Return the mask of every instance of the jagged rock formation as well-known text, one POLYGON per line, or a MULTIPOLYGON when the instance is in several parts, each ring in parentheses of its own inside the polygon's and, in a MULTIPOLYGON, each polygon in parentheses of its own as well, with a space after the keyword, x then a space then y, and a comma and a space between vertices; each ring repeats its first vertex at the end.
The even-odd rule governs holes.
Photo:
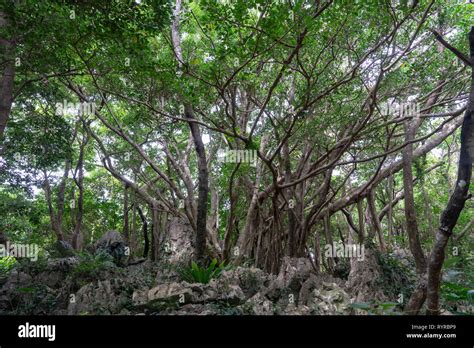
POLYGON ((370 287, 377 285, 372 280, 379 275, 380 270, 372 264, 376 260, 375 256, 366 255, 366 260, 374 267, 360 263, 360 268, 354 265, 353 272, 363 272, 361 277, 350 276, 348 281, 325 274, 317 274, 307 259, 301 258, 297 259, 285 258, 277 275, 273 275, 256 268, 237 267, 223 271, 219 279, 213 279, 207 284, 196 284, 182 281, 171 265, 148 261, 124 267, 118 267, 111 262, 94 273, 87 274, 91 266, 89 258, 84 260, 77 257, 50 260, 44 265, 29 263, 14 270, 0 290, 0 314, 61 314, 78 315, 107 314, 138 315, 142 314, 179 315, 233 314, 244 315, 321 315, 354 314, 350 303, 364 301, 360 294, 366 291, 377 291, 370 287))
POLYGON ((165 230, 169 232, 162 243, 164 256, 172 264, 188 264, 192 259, 194 254, 193 231, 189 223, 178 217, 172 217, 167 223, 165 230))
POLYGON ((376 258, 374 251, 370 248, 366 248, 364 260, 360 261, 354 258, 351 263, 351 270, 348 278, 347 285, 355 296, 355 301, 358 302, 381 301, 385 301, 386 298, 377 285, 377 281, 381 278, 382 272, 376 258))
POLYGON ((124 265, 128 259, 129 251, 127 253, 127 246, 121 234, 115 231, 109 231, 102 236, 94 245, 94 249, 96 253, 105 252, 113 257, 114 261, 117 265, 124 265))

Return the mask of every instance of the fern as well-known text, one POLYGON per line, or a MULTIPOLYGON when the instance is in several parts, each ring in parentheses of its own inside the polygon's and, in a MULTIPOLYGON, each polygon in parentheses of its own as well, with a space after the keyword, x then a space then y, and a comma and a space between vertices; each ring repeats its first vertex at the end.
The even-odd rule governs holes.
POLYGON ((225 268, 224 262, 218 264, 217 259, 213 259, 208 267, 203 267, 199 266, 196 262, 192 262, 190 267, 185 267, 178 271, 182 279, 190 283, 198 283, 207 284, 211 279, 218 278, 222 272, 225 268))

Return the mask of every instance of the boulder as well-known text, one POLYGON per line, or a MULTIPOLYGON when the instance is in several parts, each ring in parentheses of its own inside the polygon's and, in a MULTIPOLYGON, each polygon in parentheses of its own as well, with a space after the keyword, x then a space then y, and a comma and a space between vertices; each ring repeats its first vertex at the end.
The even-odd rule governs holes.
POLYGON ((151 305, 155 302, 161 302, 174 303, 178 305, 179 300, 182 303, 190 302, 193 297, 193 290, 188 286, 184 283, 175 283, 163 284, 159 285, 151 289, 147 293, 147 305, 151 305))
POLYGON ((380 287, 377 283, 378 280, 382 278, 382 271, 376 257, 374 250, 371 248, 365 247, 365 255, 364 259, 360 261, 357 259, 351 259, 351 271, 350 271, 346 286, 354 296, 356 302, 386 301, 386 297, 380 289, 380 287))
POLYGON ((0 314, 7 314, 11 309, 12 311, 11 305, 16 302, 17 297, 20 295, 16 289, 29 287, 32 281, 32 277, 28 274, 19 270, 13 270, 10 274, 7 280, 4 285, 0 289, 0 314))
POLYGON ((286 315, 308 315, 315 314, 313 310, 309 307, 307 306, 296 306, 295 304, 291 304, 287 306, 281 314, 286 315))
POLYGON ((246 298, 247 299, 253 296, 258 292, 266 288, 269 284, 272 277, 263 271, 257 268, 253 267, 249 268, 241 267, 236 267, 238 268, 223 271, 218 279, 219 283, 234 285, 238 286, 243 292, 246 298))
POLYGON ((290 294, 298 294, 303 284, 311 275, 315 273, 310 262, 307 258, 296 258, 284 257, 280 270, 276 278, 271 281, 265 293, 266 296, 273 300, 275 300, 283 296, 290 294))
POLYGON ((59 288, 63 286, 66 278, 72 269, 77 265, 79 261, 77 257, 65 257, 67 258, 53 259, 49 260, 42 271, 35 274, 34 277, 34 281, 38 283, 44 284, 52 288, 59 288))
POLYGON ((193 239, 193 231, 189 222, 179 217, 172 217, 167 223, 165 230, 167 233, 164 240, 161 244, 163 247, 162 252, 164 257, 172 264, 189 264, 193 257, 194 252, 193 239))
POLYGON ((189 304, 220 303, 226 303, 232 305, 237 305, 245 302, 245 296, 238 285, 226 284, 211 280, 210 284, 192 284, 185 282, 177 282, 161 284, 149 290, 138 290, 133 293, 132 298, 133 305, 137 308, 147 308, 157 310, 168 308, 175 308, 189 304))
POLYGON ((209 315, 216 315, 220 314, 216 308, 212 308, 208 305, 202 304, 186 304, 179 308, 179 310, 170 309, 166 309, 159 314, 162 315, 198 315, 202 316, 209 315))
POLYGON ((244 312, 253 315, 273 315, 275 312, 274 304, 267 298, 263 294, 259 292, 252 297, 248 300, 242 306, 244 312))
POLYGON ((229 284, 224 281, 220 279, 212 279, 208 285, 208 290, 203 293, 204 296, 199 299, 205 302, 224 302, 231 305, 237 305, 243 303, 246 299, 246 297, 238 284, 229 284))
POLYGON ((105 252, 113 257, 114 261, 117 265, 125 265, 129 255, 128 248, 121 234, 115 231, 109 231, 102 236, 94 245, 94 249, 95 253, 105 252))
POLYGON ((19 266, 10 273, 6 281, 0 289, 0 313, 5 313, 12 309, 11 306, 15 304, 17 306, 33 299, 38 291, 38 298, 35 300, 41 300, 41 296, 40 292, 44 292, 45 296, 50 295, 59 299, 61 296, 52 295, 52 292, 65 286, 65 280, 70 271, 79 260, 75 257, 67 257, 69 258, 53 259, 43 262, 36 262, 30 261, 19 266))
POLYGON ((322 288, 313 290, 308 301, 308 306, 313 309, 318 311, 319 314, 327 315, 342 314, 350 314, 351 308, 351 300, 348 294, 340 287, 336 283, 332 283, 322 282, 322 288))
POLYGON ((85 285, 78 290, 76 294, 71 294, 69 301, 69 305, 67 310, 67 314, 72 315, 98 315, 106 315, 123 313, 125 307, 131 303, 125 291, 123 291, 123 283, 117 279, 113 279, 111 280, 100 281, 85 285))

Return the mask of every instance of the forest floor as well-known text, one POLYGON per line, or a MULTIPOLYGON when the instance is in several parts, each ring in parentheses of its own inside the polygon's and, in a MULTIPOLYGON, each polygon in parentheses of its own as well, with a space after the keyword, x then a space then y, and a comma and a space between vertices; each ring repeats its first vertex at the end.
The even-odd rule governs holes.
MULTIPOLYGON (((7 276, 0 280, 0 314, 47 315, 256 315, 325 315, 374 314, 402 314, 403 307, 416 283, 415 269, 410 257, 399 254, 382 255, 377 252, 370 252, 363 262, 350 270, 349 265, 341 260, 333 275, 317 273, 307 258, 284 258, 279 273, 273 275, 253 267, 226 267, 219 276, 205 284, 184 282, 177 266, 143 259, 120 266, 115 264, 113 258, 98 254, 84 253, 76 256, 19 263, 7 276)), ((443 314, 451 314, 444 309, 443 314)))

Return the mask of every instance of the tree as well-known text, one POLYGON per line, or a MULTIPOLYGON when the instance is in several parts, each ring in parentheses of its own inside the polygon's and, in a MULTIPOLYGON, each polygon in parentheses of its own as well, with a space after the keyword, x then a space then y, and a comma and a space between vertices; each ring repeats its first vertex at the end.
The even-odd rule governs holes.
POLYGON ((469 94, 469 98, 461 129, 461 144, 456 185, 447 205, 442 214, 440 220, 440 225, 436 233, 434 245, 429 258, 427 288, 427 312, 430 314, 439 314, 439 294, 441 275, 441 271, 445 257, 445 248, 456 224, 460 214, 464 207, 467 200, 471 198, 469 191, 472 174, 472 166, 474 158, 474 52, 474 26, 469 33, 470 55, 470 60, 468 60, 472 71, 471 86, 469 94))

